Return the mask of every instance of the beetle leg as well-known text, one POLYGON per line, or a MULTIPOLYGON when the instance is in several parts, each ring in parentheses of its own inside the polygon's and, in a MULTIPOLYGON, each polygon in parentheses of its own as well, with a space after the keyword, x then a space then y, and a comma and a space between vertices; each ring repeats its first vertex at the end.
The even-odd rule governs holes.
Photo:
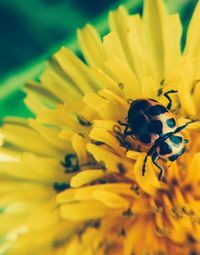
POLYGON ((127 131, 128 128, 125 128, 124 133, 125 138, 127 136, 132 136, 132 131, 127 131))
POLYGON ((146 155, 143 162, 142 172, 142 176, 144 176, 146 171, 146 163, 148 158, 148 154, 146 154, 146 155))
POLYGON ((157 144, 154 144, 148 151, 144 159, 143 163, 142 172, 143 177, 146 171, 146 163, 149 155, 150 157, 155 151, 157 147, 157 144))
POLYGON ((192 120, 183 125, 177 128, 173 133, 176 133, 182 131, 184 129, 190 124, 197 121, 198 120, 192 120))
POLYGON ((148 157, 148 156, 152 156, 153 163, 160 169, 161 173, 160 172, 159 177, 160 179, 160 174, 162 178, 162 173, 165 171, 161 168, 162 167, 156 164, 158 163, 155 163, 155 162, 157 158, 155 158, 156 156, 156 152, 157 154, 156 150, 159 145, 163 142, 163 138, 165 140, 168 136, 166 137, 167 134, 162 137, 160 137, 148 151, 144 159, 143 163, 142 172, 143 177, 146 171, 146 164, 148 157))
POLYGON ((128 131, 128 127, 129 129, 128 124, 125 128, 124 133, 125 136, 131 135, 132 132, 130 131, 128 131))
POLYGON ((127 128, 128 124, 126 123, 120 121, 120 120, 116 121, 122 126, 126 126, 127 128))
POLYGON ((169 102, 167 106, 167 109, 170 110, 172 105, 172 101, 169 95, 167 94, 177 93, 177 90, 169 90, 171 91, 166 91, 168 92, 164 93, 164 95, 168 100, 169 102))
POLYGON ((156 150, 152 156, 152 161, 154 164, 155 165, 159 168, 160 172, 158 178, 160 180, 161 180, 164 174, 164 169, 158 164, 157 160, 159 157, 158 152, 157 154, 156 150))
POLYGON ((133 131, 128 131, 129 127, 127 123, 124 123, 119 120, 118 119, 118 123, 122 126, 125 126, 124 134, 125 138, 127 136, 133 136, 131 137, 135 139, 135 137, 132 132, 133 131))
POLYGON ((125 127, 124 134, 125 139, 127 136, 131 136, 134 140, 135 139, 137 138, 133 135, 132 131, 127 131, 128 127, 126 129, 125 127))

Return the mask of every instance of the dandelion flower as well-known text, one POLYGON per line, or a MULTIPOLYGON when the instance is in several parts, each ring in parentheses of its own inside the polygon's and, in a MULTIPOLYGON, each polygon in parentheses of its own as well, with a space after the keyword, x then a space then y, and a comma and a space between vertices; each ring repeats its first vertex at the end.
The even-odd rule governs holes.
POLYGON ((198 119, 200 115, 200 35, 199 31, 200 3, 198 3, 189 26, 184 50, 182 52, 180 44, 182 29, 178 14, 169 15, 162 0, 146 0, 142 16, 128 14, 123 6, 110 13, 109 18, 110 31, 102 40, 94 28, 89 25, 78 31, 78 40, 86 62, 82 62, 69 49, 63 48, 52 57, 45 71, 40 78, 40 83, 30 81, 25 89, 27 95, 25 103, 37 117, 27 120, 8 117, 1 129, 1 152, 0 173, 1 179, 0 192, 1 196, 0 201, 0 254, 11 255, 64 255, 114 255, 173 254, 177 255, 200 254, 200 139, 198 122, 190 125, 182 132, 189 141, 184 154, 171 164, 158 160, 165 170, 163 181, 158 180, 158 169, 152 164, 151 158, 147 161, 146 174, 142 176, 143 161, 148 148, 131 137, 123 138, 123 127, 117 122, 126 120, 130 100, 141 98, 154 98, 166 106, 167 102, 163 94, 173 88, 179 92, 172 96, 173 106, 172 111, 180 126, 192 118, 198 119))

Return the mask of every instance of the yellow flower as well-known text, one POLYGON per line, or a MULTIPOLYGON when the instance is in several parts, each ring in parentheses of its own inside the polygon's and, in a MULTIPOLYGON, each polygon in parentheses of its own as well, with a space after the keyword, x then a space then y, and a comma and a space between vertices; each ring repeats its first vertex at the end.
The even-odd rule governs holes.
POLYGON ((36 114, 36 118, 27 120, 8 118, 2 128, 0 174, 1 178, 0 193, 0 254, 11 255, 116 255, 172 254, 177 255, 200 254, 200 139, 198 122, 192 124, 183 131, 184 136, 190 141, 186 148, 186 152, 177 160, 171 164, 158 160, 165 170, 163 181, 158 180, 158 170, 149 159, 147 163, 146 174, 142 176, 143 160, 148 148, 131 137, 123 138, 123 127, 119 125, 118 120, 125 121, 130 106, 128 101, 143 97, 156 99, 165 105, 168 103, 162 93, 172 89, 178 90, 178 94, 173 96, 173 113, 176 117, 180 126, 191 118, 200 118, 200 35, 199 31, 200 3, 198 3, 188 29, 185 49, 181 53, 180 44, 182 28, 178 15, 169 15, 161 0, 146 0, 142 17, 138 15, 129 15, 123 7, 109 14, 109 22, 111 31, 101 40, 94 28, 89 25, 78 31, 78 40, 87 64, 82 62, 66 48, 62 48, 49 62, 47 69, 40 78, 40 84, 31 81, 26 87, 27 96, 25 100, 27 106, 36 114))

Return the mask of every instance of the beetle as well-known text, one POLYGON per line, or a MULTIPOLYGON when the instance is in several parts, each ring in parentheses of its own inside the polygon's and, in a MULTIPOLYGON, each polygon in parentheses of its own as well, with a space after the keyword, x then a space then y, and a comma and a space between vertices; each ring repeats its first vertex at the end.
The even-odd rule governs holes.
POLYGON ((161 165, 157 162, 158 158, 166 159, 171 161, 175 161, 178 157, 184 153, 185 149, 185 145, 188 141, 180 132, 184 129, 190 124, 197 120, 191 120, 178 128, 176 120, 172 112, 170 111, 172 106, 172 101, 169 95, 173 93, 177 93, 177 90, 171 90, 163 94, 167 98, 168 102, 167 106, 162 105, 161 103, 154 99, 146 98, 140 98, 136 100, 131 102, 130 107, 128 111, 127 123, 124 123, 118 120, 119 125, 125 126, 124 133, 124 137, 131 136, 138 140, 145 145, 150 146, 150 147, 144 159, 142 170, 142 174, 144 177, 145 173, 146 163, 149 156, 151 156, 153 163, 157 166, 160 171, 158 178, 160 181, 164 174, 164 170, 161 165))

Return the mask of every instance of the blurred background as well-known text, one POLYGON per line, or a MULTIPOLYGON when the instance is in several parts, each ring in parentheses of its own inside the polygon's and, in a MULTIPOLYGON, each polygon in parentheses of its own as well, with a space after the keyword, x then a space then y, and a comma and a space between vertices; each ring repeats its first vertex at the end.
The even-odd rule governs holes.
MULTIPOLYGON (((63 45, 68 47, 79 55, 80 54, 76 40, 76 29, 82 27, 87 23, 92 23, 97 29, 102 36, 108 31, 107 15, 109 10, 116 9, 120 4, 124 4, 130 13, 138 13, 142 14, 142 10, 143 0, 128 0, 124 1, 120 0, 53 0, 0 0, 0 93, 0 120, 6 116, 31 116, 31 114, 23 104, 24 92, 21 90, 26 80, 33 79, 39 75, 44 68, 45 62, 49 57, 63 45)), ((179 11, 184 28, 182 42, 182 47, 184 47, 185 35, 186 30, 197 0, 162 0, 166 2, 167 7, 171 13, 179 11)))

